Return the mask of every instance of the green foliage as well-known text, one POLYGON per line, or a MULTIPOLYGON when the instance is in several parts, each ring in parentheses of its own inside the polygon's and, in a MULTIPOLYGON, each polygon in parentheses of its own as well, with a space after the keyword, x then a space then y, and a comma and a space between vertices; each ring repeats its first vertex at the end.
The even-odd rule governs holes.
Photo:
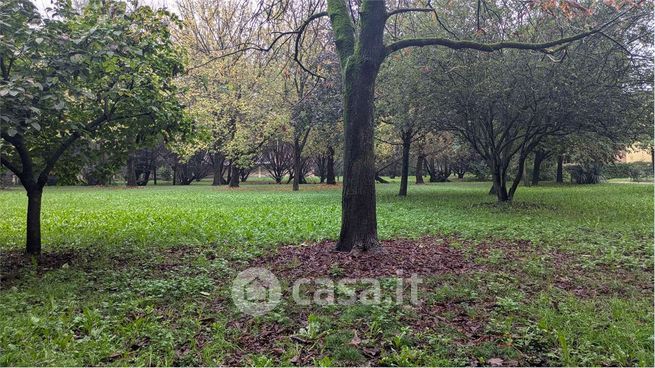
POLYGON ((623 178, 629 178, 634 181, 639 181, 644 178, 653 176, 651 163, 641 162, 633 162, 631 163, 614 163, 604 166, 602 171, 603 175, 606 179, 623 178))
POLYGON ((26 176, 46 176, 64 152, 68 152, 64 159, 79 161, 101 153, 109 146, 115 151, 120 151, 121 144, 135 136, 160 133, 169 136, 180 128, 184 118, 176 95, 178 91, 171 79, 183 69, 183 53, 172 41, 169 29, 177 23, 176 17, 166 11, 119 1, 90 1, 78 12, 66 1, 56 1, 46 15, 36 11, 31 2, 24 0, 12 0, 1 3, 0 22, 3 34, 13 34, 17 37, 0 38, 0 50, 3 78, 0 82, 0 110, 2 114, 2 138, 16 148, 2 147, 0 153, 26 176), (29 152, 29 157, 20 156, 18 152, 25 149, 29 152), (27 160, 34 165, 34 173, 29 173, 27 160))
POLYGON ((643 312, 648 309, 652 309, 652 304, 649 300, 628 301, 615 298, 591 300, 580 300, 570 295, 566 295, 553 307, 552 296, 543 296, 535 301, 533 306, 540 317, 539 328, 545 331, 552 343, 558 346, 558 352, 552 355, 552 363, 568 366, 648 366, 652 365, 652 341, 652 315, 643 312))

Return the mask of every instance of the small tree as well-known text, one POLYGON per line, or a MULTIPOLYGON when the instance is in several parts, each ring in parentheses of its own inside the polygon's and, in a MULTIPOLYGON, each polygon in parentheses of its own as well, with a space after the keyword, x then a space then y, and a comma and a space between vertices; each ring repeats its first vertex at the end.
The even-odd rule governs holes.
MULTIPOLYGON (((426 116, 425 110, 422 106, 421 96, 427 91, 426 84, 427 80, 422 76, 420 59, 422 55, 419 50, 407 50, 404 56, 398 55, 389 58, 382 66, 379 78, 379 86, 376 101, 376 108, 377 120, 391 128, 393 132, 394 137, 385 141, 393 145, 401 146, 401 181, 398 196, 406 196, 408 188, 409 165, 411 148, 412 144, 422 138, 429 132, 432 116, 426 116)), ((422 163, 422 155, 418 155, 419 164, 422 163)), ((385 132, 379 129, 379 133, 385 132)))
POLYGON ((26 252, 38 255, 41 251, 40 217, 42 192, 49 175, 65 152, 81 142, 98 137, 114 140, 121 140, 146 126, 155 127, 169 126, 168 122, 182 122, 181 108, 176 99, 176 89, 172 82, 172 77, 182 69, 182 56, 169 38, 169 25, 176 20, 166 11, 130 5, 124 2, 111 0, 100 1, 92 0, 77 13, 66 1, 56 1, 54 9, 49 10, 51 18, 43 17, 29 0, 6 0, 0 6, 0 34, 14 36, 0 38, 0 67, 2 74, 0 85, 0 110, 2 114, 1 138, 11 146, 3 148, 1 162, 19 177, 28 195, 26 252))

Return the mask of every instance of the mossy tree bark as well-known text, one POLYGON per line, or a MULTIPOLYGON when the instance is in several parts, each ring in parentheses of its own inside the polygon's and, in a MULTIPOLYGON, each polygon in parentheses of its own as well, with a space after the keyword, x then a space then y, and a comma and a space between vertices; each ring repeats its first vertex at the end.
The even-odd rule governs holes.
POLYGON ((328 11, 341 64, 343 85, 345 143, 344 148, 344 173, 342 203, 342 225, 339 239, 336 249, 340 251, 350 251, 354 249, 365 251, 379 247, 377 232, 375 186, 375 160, 373 138, 374 131, 373 110, 373 101, 376 78, 385 55, 383 35, 386 16, 385 1, 366 1, 361 4, 359 33, 355 36, 355 29, 346 3, 342 0, 328 0, 328 11))

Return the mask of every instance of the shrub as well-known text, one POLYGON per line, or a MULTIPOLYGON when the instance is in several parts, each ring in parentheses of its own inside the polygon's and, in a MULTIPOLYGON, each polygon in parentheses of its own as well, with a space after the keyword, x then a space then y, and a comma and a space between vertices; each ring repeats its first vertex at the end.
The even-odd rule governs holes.
POLYGON ((599 163, 589 163, 587 164, 576 164, 568 165, 567 168, 568 172, 570 173, 573 180, 578 184, 595 184, 600 183, 603 179, 601 173, 603 165, 599 163))
POLYGON ((638 181, 645 177, 652 176, 651 165, 646 162, 634 162, 630 163, 613 163, 605 166, 602 171, 604 177, 608 179, 619 178, 630 178, 634 181, 638 181))

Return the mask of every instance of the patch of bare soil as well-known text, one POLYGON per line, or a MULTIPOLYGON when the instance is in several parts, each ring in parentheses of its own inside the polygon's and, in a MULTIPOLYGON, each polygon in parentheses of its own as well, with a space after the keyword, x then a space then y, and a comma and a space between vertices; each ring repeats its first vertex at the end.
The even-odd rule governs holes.
POLYGON ((29 256, 21 251, 13 251, 0 254, 0 289, 7 287, 13 281, 19 278, 28 267, 35 267, 36 274, 42 274, 50 270, 68 266, 73 263, 79 254, 73 251, 51 252, 36 256, 29 256))
POLYGON ((344 276, 352 278, 381 277, 388 277, 397 276, 400 270, 405 276, 414 273, 421 275, 435 275, 449 273, 460 273, 468 271, 475 265, 468 261, 462 251, 449 246, 449 241, 445 239, 426 238, 412 240, 404 239, 383 241, 381 250, 372 252, 356 253, 337 252, 333 250, 335 246, 334 242, 328 241, 306 246, 287 246, 279 248, 276 253, 257 259, 250 263, 248 267, 265 267, 283 278, 294 279, 305 277, 327 277, 344 276))

